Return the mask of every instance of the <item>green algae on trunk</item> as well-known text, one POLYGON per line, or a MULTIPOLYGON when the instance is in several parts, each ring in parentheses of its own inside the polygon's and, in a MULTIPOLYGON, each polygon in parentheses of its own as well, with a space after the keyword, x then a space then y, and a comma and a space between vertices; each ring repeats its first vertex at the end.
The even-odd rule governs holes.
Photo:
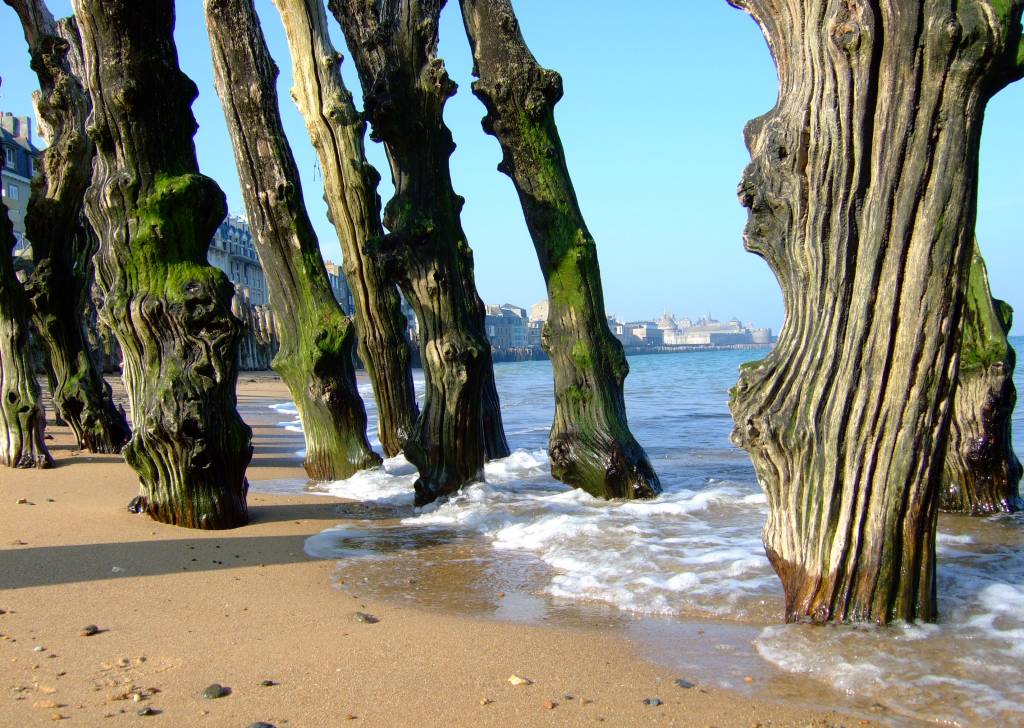
POLYGON ((1013 512, 1021 508, 1018 490, 1022 469, 1012 447, 1011 420, 1016 400, 1016 391, 1013 381, 1015 354, 1007 339, 1012 323, 1012 309, 1005 302, 992 298, 986 267, 975 242, 969 275, 963 321, 959 368, 940 501, 940 510, 971 515, 983 515, 998 512, 1013 512))
POLYGON ((305 121, 309 135, 317 153, 323 177, 329 218, 336 229, 343 254, 343 270, 354 299, 354 314, 359 356, 368 372, 377 404, 379 437, 386 457, 398 454, 413 431, 418 413, 411 369, 411 353, 396 283, 367 249, 383 236, 377 172, 366 160, 364 146, 365 122, 359 115, 340 74, 341 55, 334 50, 327 30, 327 17, 322 0, 274 0, 282 21, 291 56, 294 84, 292 96, 305 121))
POLYGON ((333 296, 315 233, 304 205, 298 171, 280 119, 276 89, 277 68, 270 55, 251 0, 206 0, 205 7, 217 88, 232 141, 242 189, 279 334, 280 349, 272 364, 289 388, 302 423, 306 447, 304 467, 313 480, 337 480, 382 463, 366 440, 367 415, 357 389, 353 360, 355 329, 333 296))
POLYGON ((129 0, 73 0, 85 54, 85 84, 94 104, 88 130, 96 146, 93 180, 86 196, 86 210, 102 244, 96 257, 97 279, 104 293, 101 315, 118 339, 124 359, 124 376, 135 432, 122 454, 140 478, 140 507, 158 521, 194 528, 213 529, 237 527, 247 522, 245 470, 251 456, 251 432, 237 414, 235 394, 240 324, 230 313, 232 286, 225 276, 207 263, 207 249, 214 231, 226 214, 225 196, 213 180, 199 174, 193 141, 196 124, 189 107, 198 90, 179 69, 172 34, 175 13, 171 0, 151 0, 142 6, 129 0))
POLYGON ((32 304, 32 319, 44 349, 53 401, 58 416, 72 429, 79 447, 94 453, 118 453, 131 435, 124 413, 112 401, 111 389, 93 363, 82 326, 93 277, 92 259, 96 247, 95 236, 84 216, 82 198, 90 182, 93 146, 84 129, 91 105, 79 79, 83 73, 80 39, 73 17, 55 23, 43 0, 4 0, 18 13, 41 90, 34 97, 41 132, 48 144, 33 180, 25 221, 27 238, 32 241, 33 270, 25 286, 32 304))
POLYGON ((504 155, 499 170, 510 176, 516 188, 548 289, 549 317, 543 328, 542 343, 551 360, 554 378, 556 409, 549 444, 552 474, 558 479, 603 498, 653 497, 661 491, 660 483, 642 447, 636 441, 627 425, 623 387, 628 368, 622 346, 608 328, 596 249, 579 207, 554 119, 554 107, 563 94, 560 75, 540 66, 528 48, 509 0, 461 0, 465 28, 473 51, 477 80, 472 89, 488 110, 483 125, 486 132, 498 138, 504 155))

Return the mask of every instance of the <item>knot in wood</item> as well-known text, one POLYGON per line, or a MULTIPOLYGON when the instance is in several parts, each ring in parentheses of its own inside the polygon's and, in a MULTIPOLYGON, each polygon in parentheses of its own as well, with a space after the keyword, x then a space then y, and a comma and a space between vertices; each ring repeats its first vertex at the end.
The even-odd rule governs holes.
POLYGON ((499 26, 502 32, 508 35, 513 35, 517 33, 519 26, 516 17, 511 13, 504 13, 499 20, 499 26))
POLYGON ((849 19, 833 23, 830 31, 830 35, 834 44, 847 53, 853 53, 860 48, 863 29, 861 24, 849 19))

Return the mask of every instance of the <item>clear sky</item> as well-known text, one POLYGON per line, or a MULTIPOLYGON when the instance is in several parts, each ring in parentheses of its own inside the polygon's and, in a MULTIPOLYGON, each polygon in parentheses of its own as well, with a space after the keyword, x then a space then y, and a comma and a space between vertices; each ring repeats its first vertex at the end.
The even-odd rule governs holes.
MULTIPOLYGON (((741 235, 746 216, 735 197, 736 183, 749 159, 740 134, 746 121, 769 110, 776 99, 776 73, 761 34, 751 19, 720 0, 647 0, 640 11, 614 0, 516 0, 515 5, 528 43, 541 64, 562 72, 566 96, 557 108, 557 120, 582 208, 597 241, 608 311, 624 319, 655 317, 666 311, 692 316, 710 313, 721 320, 734 316, 779 330, 784 309, 775 279, 764 262, 743 250, 741 235)), ((470 94, 471 60, 456 1, 450 0, 443 14, 440 52, 460 91, 448 104, 445 116, 458 144, 452 163, 455 190, 467 199, 462 220, 475 255, 478 287, 485 302, 529 305, 545 297, 543 282, 512 183, 494 169, 500 158, 498 143, 479 128, 484 107, 470 94)), ((1024 234, 1022 224, 1024 161, 1018 134, 1024 115, 1024 82, 1002 92, 989 106, 982 147, 978 234, 990 271, 994 294, 1009 301, 1019 313, 1013 333, 1024 334, 1024 234)), ((244 212, 227 131, 214 87, 201 0, 178 0, 177 40, 182 67, 201 89, 194 110, 200 126, 196 141, 202 171, 216 179, 225 190, 232 212, 244 212)), ((279 93, 285 126, 302 174, 305 196, 326 257, 340 260, 340 248, 326 214, 316 157, 290 96, 290 62, 279 18, 270 0, 256 0, 271 50, 281 69, 279 93)), ((30 93, 37 86, 14 11, 0 4, 0 47, 5 47, 0 109, 20 114, 31 112, 30 93)), ((368 153, 384 177, 380 192, 385 202, 392 192, 381 147, 368 141, 368 153)), ((342 74, 359 101, 359 88, 352 63, 345 61, 342 74)), ((55 16, 70 14, 70 0, 48 0, 55 16)), ((334 27, 335 45, 344 50, 342 34, 334 27)))

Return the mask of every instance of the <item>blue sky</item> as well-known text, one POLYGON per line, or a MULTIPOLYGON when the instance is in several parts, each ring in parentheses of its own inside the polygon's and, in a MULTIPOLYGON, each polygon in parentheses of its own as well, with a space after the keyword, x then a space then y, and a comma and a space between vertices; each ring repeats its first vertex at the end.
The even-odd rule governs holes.
MULTIPOLYGON (((562 72, 566 96, 557 108, 557 119, 581 205, 598 245, 607 309, 625 319, 654 317, 665 311, 692 316, 710 313, 722 320, 733 316, 778 330, 784 317, 781 297, 773 275, 760 259, 744 251, 740 240, 746 214, 736 200, 735 187, 749 158, 740 134, 747 120, 770 109, 776 97, 776 74, 761 34, 750 18, 719 0, 648 0, 641 11, 629 11, 613 0, 519 0, 515 3, 527 40, 541 64, 562 72)), ((478 287, 485 302, 529 305, 545 297, 543 282, 512 183, 494 169, 501 157, 497 142, 481 132, 482 105, 470 94, 471 60, 456 2, 450 0, 442 19, 440 52, 460 91, 448 104, 445 116, 459 146, 451 162, 455 189, 467 200, 462 220, 475 255, 478 287)), ((994 294, 1009 301, 1019 313, 1013 333, 1024 334, 1024 235, 1021 224, 1024 160, 1017 131, 1024 116, 1023 82, 1002 92, 989 106, 982 146, 978 234, 991 276, 994 294)), ((201 0, 179 0, 176 35, 182 67, 198 84, 201 93, 193 108, 200 126, 196 141, 202 170, 222 184, 233 212, 244 212, 228 136, 213 84, 201 0)), ((271 50, 281 69, 279 93, 285 126, 302 173, 305 196, 326 257, 340 260, 340 248, 326 214, 316 157, 290 96, 290 62, 278 17, 270 0, 256 0, 271 50)), ((35 81, 15 14, 0 5, 0 43, 6 48, 0 110, 28 114, 35 81)), ((368 141, 368 154, 384 178, 380 192, 386 202, 391 192, 382 148, 368 141)), ((342 64, 346 82, 359 99, 359 89, 351 62, 342 64)), ((69 0, 49 0, 55 16, 70 13, 69 0)), ((341 34, 335 31, 335 45, 344 50, 341 34)))

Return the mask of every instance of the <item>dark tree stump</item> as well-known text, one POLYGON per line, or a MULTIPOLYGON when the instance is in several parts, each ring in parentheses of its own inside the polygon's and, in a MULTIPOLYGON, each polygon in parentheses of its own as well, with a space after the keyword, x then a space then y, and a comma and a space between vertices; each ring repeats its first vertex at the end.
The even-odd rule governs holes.
POLYGON ((411 354, 406 333, 407 324, 396 285, 366 248, 383 235, 377 186, 380 176, 366 160, 364 149, 365 124, 355 108, 350 94, 343 84, 339 68, 342 57, 335 50, 329 38, 323 0, 274 0, 283 22, 291 55, 294 84, 292 95, 307 124, 308 133, 318 155, 325 185, 325 200, 343 252, 343 269, 355 301, 354 321, 356 325, 359 355, 370 377, 378 409, 378 432, 385 455, 391 457, 401 452, 414 427, 418 412, 411 370, 411 354))
POLYGON ((124 376, 135 432, 122 453, 139 475, 144 508, 155 520, 193 528, 215 529, 239 526, 247 522, 245 469, 251 456, 251 431, 237 415, 235 394, 240 323, 229 311, 233 288, 225 276, 207 263, 207 249, 214 231, 226 215, 225 197, 215 182, 199 173, 192 137, 197 127, 189 106, 198 93, 194 84, 179 70, 173 38, 174 13, 172 0, 149 0, 141 5, 130 0, 73 0, 85 54, 85 84, 94 104, 88 131, 96 146, 93 180, 86 196, 87 213, 102 242, 97 260, 97 279, 105 292, 101 314, 118 339, 124 358, 124 376))
POLYGON ((748 124, 745 137, 753 159, 740 184, 740 199, 751 212, 744 238, 748 249, 766 259, 779 280, 788 314, 777 345, 764 360, 744 366, 731 400, 735 442, 749 452, 771 508, 764 534, 767 553, 784 586, 787 620, 884 622, 935 618, 935 528, 957 370, 958 334, 971 254, 976 208, 978 149, 985 103, 1003 86, 1022 75, 1020 1, 964 0, 956 3, 913 0, 830 2, 795 0, 731 0, 759 22, 777 64, 781 91, 775 109, 748 124))
POLYGON ((552 473, 558 479, 602 498, 652 497, 660 492, 660 483, 645 453, 628 429, 622 384, 629 369, 622 346, 608 328, 595 243, 587 228, 574 191, 554 117, 554 107, 563 94, 561 76, 540 66, 527 46, 509 0, 462 0, 461 8, 479 79, 472 89, 488 110, 482 126, 499 141, 504 155, 498 169, 510 177, 516 188, 547 286, 550 311, 541 340, 551 360, 554 377, 556 409, 549 445, 552 473))
POLYGON ((44 348, 56 414, 73 430, 79 447, 95 453, 118 453, 131 435, 124 413, 114 406, 110 388, 92 362, 83 328, 83 312, 87 310, 94 269, 95 237, 84 216, 82 199, 91 179, 93 151, 85 126, 91 105, 79 79, 83 72, 80 40, 73 17, 56 23, 42 0, 5 0, 19 15, 41 91, 35 98, 41 133, 48 143, 35 177, 26 215, 26 235, 32 243, 33 271, 26 286, 32 305, 32 318, 44 348))
POLYGON ((280 349, 272 364, 287 384, 298 410, 306 441, 305 469, 312 480, 337 480, 382 463, 366 439, 367 416, 357 389, 353 360, 355 329, 332 294, 316 236, 304 205, 298 171, 281 122, 276 91, 277 68, 270 55, 251 0, 205 0, 205 8, 217 88, 232 141, 242 189, 279 334, 280 349))
MULTIPOLYGON (((377 254, 389 263, 418 317, 421 334, 420 348, 427 382, 426 397, 415 435, 406 446, 406 456, 417 466, 420 476, 416 483, 417 502, 423 504, 450 493, 481 476, 485 452, 484 422, 493 427, 499 422, 497 410, 484 417, 482 402, 495 403, 498 395, 488 389, 493 375, 490 346, 484 332, 484 308, 474 284, 472 254, 461 226, 460 215, 463 199, 453 192, 448 161, 455 145, 443 118, 443 106, 456 89, 436 52, 441 1, 331 0, 329 6, 345 33, 362 84, 366 116, 373 126, 373 137, 386 145, 396 192, 385 208, 384 222, 390 233, 377 245, 377 254)), ((501 447, 504 436, 491 438, 494 447, 501 447)))
POLYGON ((963 322, 958 377, 945 464, 944 483, 940 501, 940 510, 971 515, 983 515, 999 512, 1013 512, 1022 508, 1018 490, 1022 467, 1012 449, 1011 419, 1016 401, 1016 392, 1013 382, 1015 354, 1007 339, 1012 323, 1012 308, 1005 302, 992 298, 985 264, 975 243, 971 264, 963 322))
POLYGON ((28 336, 29 304, 24 292, 15 276, 12 261, 13 250, 16 240, 6 206, 0 204, 0 465, 17 468, 52 468, 53 461, 45 444, 44 436, 45 414, 41 405, 39 387, 33 375, 30 359, 28 336))

